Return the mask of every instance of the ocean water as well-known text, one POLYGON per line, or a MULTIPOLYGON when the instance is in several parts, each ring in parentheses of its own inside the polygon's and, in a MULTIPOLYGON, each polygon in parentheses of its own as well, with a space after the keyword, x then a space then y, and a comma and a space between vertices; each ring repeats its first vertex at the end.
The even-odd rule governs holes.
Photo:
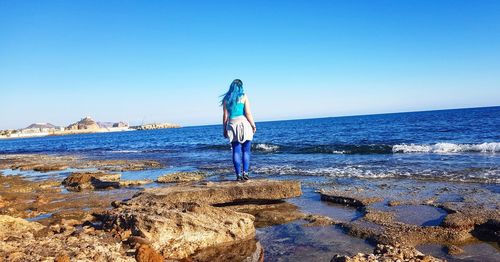
MULTIPOLYGON (((253 140, 252 172, 261 176, 311 176, 341 178, 414 178, 486 183, 500 183, 500 107, 479 108, 388 114, 266 122, 257 122, 258 130, 253 140)), ((27 153, 74 154, 90 158, 119 159, 155 159, 170 167, 185 169, 202 169, 228 175, 232 172, 230 144, 222 137, 221 125, 213 125, 171 129, 91 134, 0 140, 0 154, 27 153)))

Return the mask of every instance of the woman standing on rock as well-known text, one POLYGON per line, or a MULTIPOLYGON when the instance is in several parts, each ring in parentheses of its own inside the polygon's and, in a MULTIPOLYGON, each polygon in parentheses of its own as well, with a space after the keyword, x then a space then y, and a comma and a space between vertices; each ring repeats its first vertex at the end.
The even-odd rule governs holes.
POLYGON ((250 160, 251 142, 256 131, 256 126, 251 113, 249 100, 244 92, 242 80, 236 79, 231 84, 228 91, 222 96, 221 104, 223 107, 223 134, 225 138, 228 138, 232 146, 232 158, 236 175, 236 180, 248 180, 250 175, 248 175, 250 160))

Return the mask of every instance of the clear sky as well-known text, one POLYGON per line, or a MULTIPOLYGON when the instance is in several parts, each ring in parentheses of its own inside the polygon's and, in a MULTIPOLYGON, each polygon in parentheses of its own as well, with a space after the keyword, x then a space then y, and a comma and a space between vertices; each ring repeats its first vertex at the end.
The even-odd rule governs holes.
POLYGON ((500 1, 416 0, 368 1, 187 1, 130 1, 124 0, 86 1, 30 1, 0 0, 0 129, 24 127, 34 122, 50 122, 57 125, 66 125, 88 115, 99 121, 125 121, 135 124, 143 122, 175 122, 184 125, 220 123, 219 95, 225 92, 233 78, 242 79, 257 121, 450 108, 500 105, 500 1))

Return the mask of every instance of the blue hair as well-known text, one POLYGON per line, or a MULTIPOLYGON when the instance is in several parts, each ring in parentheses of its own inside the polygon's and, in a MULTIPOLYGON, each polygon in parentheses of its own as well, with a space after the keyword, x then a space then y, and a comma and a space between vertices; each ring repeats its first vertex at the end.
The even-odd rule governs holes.
POLYGON ((226 107, 229 111, 233 110, 236 105, 244 95, 243 83, 240 79, 237 79, 233 80, 227 92, 220 97, 222 97, 221 101, 221 105, 225 104, 226 102, 226 107))

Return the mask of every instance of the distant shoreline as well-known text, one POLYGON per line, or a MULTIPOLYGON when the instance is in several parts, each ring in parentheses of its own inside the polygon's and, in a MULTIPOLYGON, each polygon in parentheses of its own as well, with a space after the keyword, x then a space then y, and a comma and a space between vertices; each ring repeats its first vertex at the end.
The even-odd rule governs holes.
POLYGON ((163 129, 182 128, 178 125, 162 126, 154 127, 156 126, 146 125, 146 127, 142 126, 138 126, 122 128, 104 128, 88 130, 67 130, 59 131, 43 132, 26 134, 24 133, 13 133, 8 136, 4 135, 0 135, 0 139, 13 139, 28 138, 41 137, 56 136, 75 135, 82 134, 105 133, 123 132, 148 130, 163 129))

